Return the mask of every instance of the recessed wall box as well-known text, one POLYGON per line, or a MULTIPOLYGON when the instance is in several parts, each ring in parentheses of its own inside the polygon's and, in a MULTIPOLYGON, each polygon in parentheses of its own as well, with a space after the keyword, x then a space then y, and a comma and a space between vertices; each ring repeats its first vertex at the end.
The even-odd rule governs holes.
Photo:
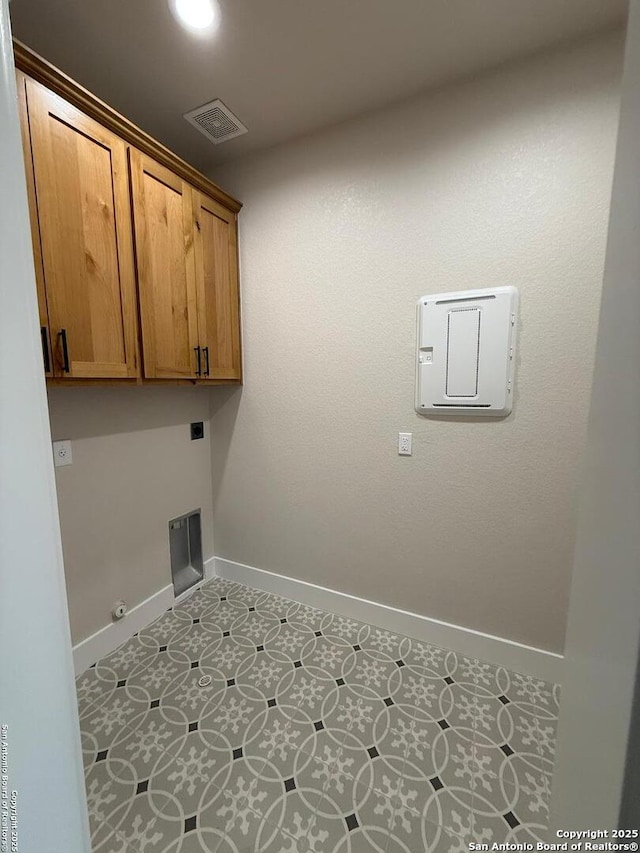
POLYGON ((203 580, 204 572, 201 527, 201 511, 199 509, 169 521, 170 564, 175 596, 179 596, 188 589, 203 580))
POLYGON ((431 416, 454 415, 504 417, 511 412, 513 403, 515 354, 518 306, 518 292, 513 286, 423 296, 417 303, 417 351, 415 408, 418 413, 431 416))

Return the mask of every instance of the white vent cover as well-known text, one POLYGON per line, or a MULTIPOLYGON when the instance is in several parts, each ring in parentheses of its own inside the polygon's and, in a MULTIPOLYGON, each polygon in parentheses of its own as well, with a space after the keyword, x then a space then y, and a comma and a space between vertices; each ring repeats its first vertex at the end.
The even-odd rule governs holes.
POLYGON ((184 118, 201 132, 214 144, 219 144, 248 132, 248 130, 240 121, 226 106, 221 100, 217 99, 185 114, 184 118))
POLYGON ((489 290, 476 290, 424 296, 417 303, 417 323, 416 410, 422 415, 446 415, 505 416, 512 410, 518 297, 516 288, 508 286, 489 290))

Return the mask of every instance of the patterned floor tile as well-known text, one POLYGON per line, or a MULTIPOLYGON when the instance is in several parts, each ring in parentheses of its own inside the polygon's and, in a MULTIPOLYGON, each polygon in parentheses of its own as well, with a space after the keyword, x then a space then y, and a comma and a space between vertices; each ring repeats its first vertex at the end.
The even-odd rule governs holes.
POLYGON ((287 612, 287 621, 295 627, 305 626, 316 632, 321 631, 321 627, 327 612, 302 604, 294 604, 287 612))
POLYGON ((137 694, 134 690, 133 695, 129 695, 124 688, 119 688, 105 701, 89 708, 80 721, 80 728, 83 757, 85 766, 92 764, 100 754, 104 753, 119 743, 144 722, 150 707, 143 694, 137 694))
POLYGON ((337 638, 345 640, 353 645, 358 644, 358 639, 364 624, 343 616, 330 613, 324 613, 320 626, 323 635, 330 638, 337 638))
POLYGON ((78 678, 77 689, 93 850, 108 853, 313 853, 464 853, 470 841, 546 841, 559 697, 557 686, 275 595, 221 579, 208 582, 78 678))
POLYGON ((311 830, 311 834, 318 842, 317 850, 358 850, 386 851, 389 843, 391 822, 394 807, 390 800, 378 791, 356 782, 338 777, 338 782, 329 786, 317 810, 311 830))
POLYGON ((76 690, 79 715, 81 719, 103 701, 111 696, 117 687, 118 675, 113 669, 104 667, 100 672, 94 666, 80 676, 76 682, 76 690))
POLYGON ((425 677, 436 678, 453 678, 458 666, 458 659, 455 653, 439 647, 423 643, 412 639, 408 649, 403 658, 407 666, 425 677))
POLYGON ((124 840, 117 835, 113 829, 102 821, 97 828, 94 826, 90 815, 90 828, 97 830, 91 834, 92 846, 93 853, 135 853, 131 848, 127 846, 124 840))
POLYGON ((382 657, 374 652, 364 650, 357 644, 357 653, 354 665, 345 677, 345 681, 363 698, 383 698, 390 697, 394 689, 398 688, 398 680, 397 675, 398 665, 389 658, 382 657))
POLYGON ((320 676, 329 677, 334 679, 341 678, 346 678, 356 665, 356 653, 348 642, 339 638, 329 638, 315 635, 309 637, 302 649, 300 659, 304 667, 320 676))
POLYGON ((279 829, 251 810, 247 810, 242 820, 235 823, 226 833, 221 845, 217 848, 216 853, 295 853, 302 852, 304 848, 296 846, 293 839, 283 834, 279 829))

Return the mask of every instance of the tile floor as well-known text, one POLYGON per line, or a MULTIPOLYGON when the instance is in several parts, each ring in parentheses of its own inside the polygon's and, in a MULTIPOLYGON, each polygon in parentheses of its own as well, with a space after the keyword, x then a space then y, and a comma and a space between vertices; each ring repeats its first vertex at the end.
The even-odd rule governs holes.
POLYGON ((89 810, 94 853, 403 853, 466 851, 469 841, 534 841, 545 837, 557 714, 558 687, 475 660, 238 584, 216 578, 79 677, 77 684, 89 810), (198 686, 204 675, 210 684, 198 686))

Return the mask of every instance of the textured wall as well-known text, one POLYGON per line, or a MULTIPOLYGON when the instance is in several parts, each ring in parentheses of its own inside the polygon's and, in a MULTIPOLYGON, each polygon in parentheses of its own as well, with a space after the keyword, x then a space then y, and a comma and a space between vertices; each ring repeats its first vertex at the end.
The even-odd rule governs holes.
POLYGON ((73 466, 55 469, 73 642, 78 642, 111 622, 111 607, 122 597, 131 607, 171 583, 167 523, 171 518, 201 506, 204 558, 213 556, 210 441, 190 441, 190 421, 209 421, 209 390, 201 388, 178 387, 136 388, 49 388, 49 405, 53 440, 72 439, 73 466))
POLYGON ((244 202, 240 235, 246 384, 242 391, 221 391, 211 398, 216 550, 218 555, 550 650, 562 650, 574 538, 577 467, 584 440, 600 294, 617 121, 622 42, 618 33, 485 75, 223 168, 214 177, 244 202), (422 293, 514 284, 521 292, 520 344, 514 413, 505 421, 424 420, 413 412, 415 301, 422 293), (397 431, 413 431, 414 457, 396 456, 397 431))

